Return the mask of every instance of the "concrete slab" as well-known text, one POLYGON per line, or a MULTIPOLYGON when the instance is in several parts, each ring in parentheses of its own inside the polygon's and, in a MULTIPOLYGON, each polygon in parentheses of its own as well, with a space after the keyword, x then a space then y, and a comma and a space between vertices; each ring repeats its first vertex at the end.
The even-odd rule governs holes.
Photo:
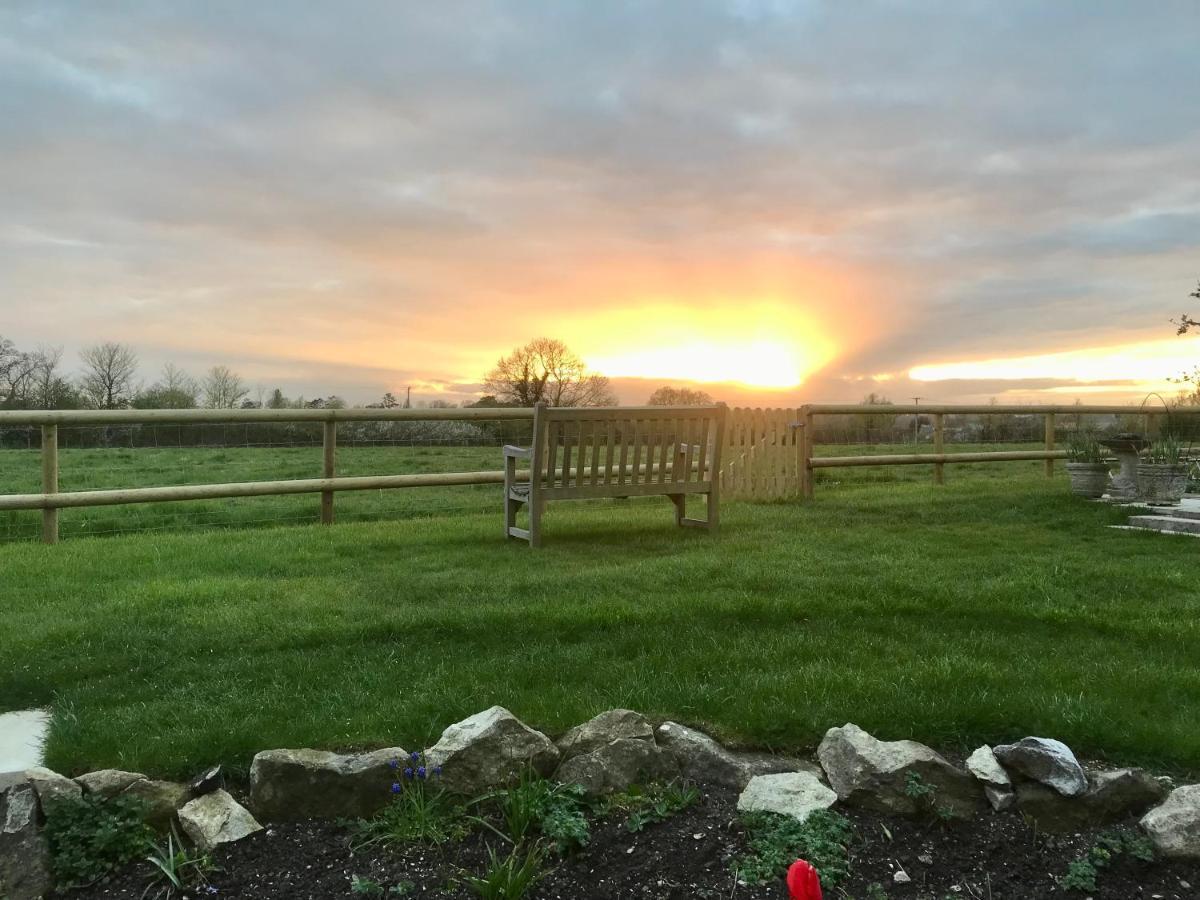
POLYGON ((50 722, 50 713, 44 709, 0 713, 0 774, 21 770, 43 764, 43 746, 50 722))

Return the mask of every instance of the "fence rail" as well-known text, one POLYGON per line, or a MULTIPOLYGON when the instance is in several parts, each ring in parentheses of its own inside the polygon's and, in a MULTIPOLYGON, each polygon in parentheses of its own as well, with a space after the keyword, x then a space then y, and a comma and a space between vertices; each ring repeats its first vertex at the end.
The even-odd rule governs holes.
MULTIPOLYGON (((122 410, 0 411, 0 428, 35 428, 41 431, 41 494, 0 494, 0 510, 42 510, 42 540, 50 544, 59 540, 58 509, 142 503, 320 493, 320 521, 327 524, 334 520, 334 497, 337 492, 423 487, 502 484, 503 471, 337 476, 338 423, 387 422, 476 422, 533 421, 532 408, 456 408, 452 409, 156 410, 122 410), (243 423, 322 423, 321 477, 297 479, 59 492, 59 427, 236 424, 243 423)), ((1200 409, 1167 409, 1105 405, 876 405, 812 404, 793 408, 729 410, 723 450, 722 489, 734 496, 762 499, 813 496, 815 470, 839 467, 932 465, 934 483, 943 483, 945 464, 1043 460, 1047 477, 1054 475, 1054 463, 1068 454, 1055 446, 1056 416, 1116 415, 1145 417, 1147 432, 1152 417, 1200 415, 1200 409), (907 415, 932 417, 932 453, 816 456, 816 419, 823 416, 897 417, 907 415), (945 416, 998 414, 1041 417, 1045 449, 945 453, 945 416)), ((660 419, 665 411, 660 407, 629 407, 622 414, 660 419)))

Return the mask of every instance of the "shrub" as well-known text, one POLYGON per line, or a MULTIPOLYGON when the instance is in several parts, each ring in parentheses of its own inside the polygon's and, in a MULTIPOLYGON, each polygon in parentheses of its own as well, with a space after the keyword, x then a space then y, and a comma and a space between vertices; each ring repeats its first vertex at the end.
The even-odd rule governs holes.
POLYGON ((48 805, 44 832, 49 847, 53 872, 60 886, 70 888, 92 884, 124 865, 153 850, 153 831, 144 821, 144 804, 133 798, 117 798, 106 801, 86 794, 81 799, 61 799, 48 805))
POLYGON ((769 812, 754 812, 743 815, 750 852, 734 861, 734 868, 747 884, 764 884, 782 876, 789 865, 798 858, 807 859, 818 871, 824 888, 834 887, 849 875, 848 844, 853 835, 853 827, 847 818, 828 810, 813 811, 803 823, 791 817, 769 812))

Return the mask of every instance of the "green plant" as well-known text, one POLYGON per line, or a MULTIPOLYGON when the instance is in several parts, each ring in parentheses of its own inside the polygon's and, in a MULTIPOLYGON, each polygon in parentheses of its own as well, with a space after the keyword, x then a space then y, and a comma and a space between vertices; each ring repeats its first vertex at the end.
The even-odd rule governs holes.
MULTIPOLYGON (((517 785, 481 798, 476 803, 493 801, 506 832, 498 832, 515 846, 521 844, 535 826, 540 833, 554 841, 559 853, 566 854, 585 846, 590 839, 590 828, 586 816, 587 802, 584 790, 579 785, 557 784, 527 772, 517 785)), ((490 829, 492 825, 483 818, 473 817, 476 821, 490 829)))
POLYGON ((351 893, 357 896, 381 896, 385 893, 383 886, 374 880, 356 874, 351 877, 350 887, 351 893))
POLYGON ((50 850, 52 868, 59 884, 64 887, 77 887, 91 884, 125 864, 153 849, 153 831, 144 821, 144 805, 134 798, 119 798, 103 800, 90 795, 77 799, 62 799, 47 805, 44 833, 50 850))
POLYGON ((499 858, 494 849, 490 848, 488 867, 482 876, 467 876, 463 881, 473 893, 484 900, 520 900, 544 875, 542 868, 545 851, 536 844, 524 851, 515 848, 503 859, 499 858))
POLYGON ((846 818, 828 810, 817 810, 801 823, 792 817, 768 812, 745 813, 742 818, 747 831, 747 843, 751 852, 734 860, 733 867, 748 884, 764 884, 783 875, 789 865, 798 858, 806 859, 818 870, 823 887, 832 888, 849 875, 848 844, 853 835, 853 826, 846 818))
POLYGON ((950 808, 937 803, 937 787, 930 784, 916 771, 909 771, 906 775, 904 792, 906 796, 913 800, 919 812, 940 823, 946 823, 954 816, 950 808))
POLYGON ((1177 466, 1184 464, 1186 453, 1189 448, 1184 443, 1174 436, 1168 434, 1160 437, 1149 447, 1143 452, 1145 461, 1153 464, 1177 466))
POLYGON ((187 848, 172 824, 165 843, 154 843, 152 852, 144 858, 159 871, 159 878, 166 880, 172 889, 179 890, 199 879, 210 869, 212 864, 209 856, 197 850, 187 848))
MULTIPOLYGON (((417 776, 417 771, 424 772, 423 765, 416 768, 406 767, 401 775, 405 780, 394 783, 392 787, 394 799, 374 818, 357 822, 354 827, 356 848, 381 843, 412 841, 437 844, 462 837, 466 832, 464 807, 436 784, 426 779, 424 775, 417 776)), ((414 766, 419 760, 419 754, 414 754, 414 766)))
POLYGON ((638 795, 626 823, 627 830, 634 833, 640 832, 650 825, 667 819, 690 806, 699 798, 699 791, 691 786, 672 783, 665 785, 652 785, 644 792, 638 795))
POLYGON ((590 829, 585 813, 585 795, 583 789, 577 785, 560 785, 547 797, 539 819, 539 828, 546 837, 554 841, 558 852, 564 855, 586 846, 590 840, 590 829))
POLYGON ((871 882, 866 889, 866 900, 887 900, 887 892, 881 883, 877 882, 871 882))
POLYGON ((1097 882, 1101 872, 1119 855, 1127 854, 1143 862, 1151 862, 1154 858, 1154 847, 1148 838, 1127 828, 1116 828, 1104 832, 1097 836, 1096 842, 1083 856, 1072 861, 1068 866, 1067 872, 1059 879, 1061 886, 1069 890, 1092 892, 1097 891, 1097 882))
POLYGON ((1101 464, 1106 462, 1108 451, 1100 443, 1095 433, 1090 430, 1078 430, 1073 432, 1068 436, 1067 451, 1069 462, 1101 464))

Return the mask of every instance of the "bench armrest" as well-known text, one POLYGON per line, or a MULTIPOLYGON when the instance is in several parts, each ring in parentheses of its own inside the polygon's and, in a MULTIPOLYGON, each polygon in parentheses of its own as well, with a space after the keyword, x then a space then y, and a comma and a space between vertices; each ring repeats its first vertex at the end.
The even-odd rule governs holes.
POLYGON ((510 458, 531 459, 532 455, 532 448, 523 448, 510 445, 505 445, 502 452, 505 458, 510 458))

